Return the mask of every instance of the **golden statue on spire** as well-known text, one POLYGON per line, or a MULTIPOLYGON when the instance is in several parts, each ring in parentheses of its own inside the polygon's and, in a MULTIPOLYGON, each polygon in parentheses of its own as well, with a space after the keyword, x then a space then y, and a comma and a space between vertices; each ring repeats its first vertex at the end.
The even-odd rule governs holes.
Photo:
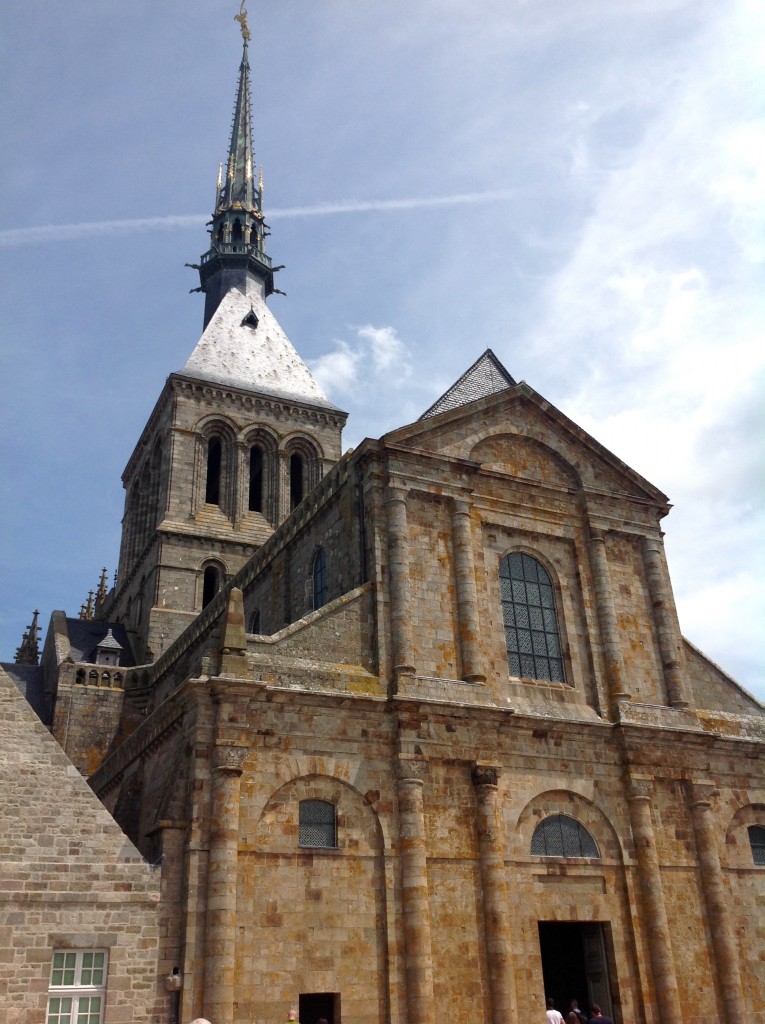
POLYGON ((247 12, 245 8, 246 0, 242 0, 239 14, 234 16, 234 20, 239 21, 242 35, 245 42, 249 41, 251 37, 247 22, 247 12))

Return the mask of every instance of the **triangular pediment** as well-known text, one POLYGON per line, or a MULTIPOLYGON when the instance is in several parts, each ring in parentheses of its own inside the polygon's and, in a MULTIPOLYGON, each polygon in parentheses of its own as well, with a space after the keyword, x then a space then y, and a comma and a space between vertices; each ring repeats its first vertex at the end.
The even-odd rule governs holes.
POLYGON ((382 439, 387 443, 475 463, 485 470, 555 487, 583 487, 594 491, 630 495, 666 506, 667 496, 523 382, 494 393, 434 414, 391 432, 382 439))
POLYGON ((247 294, 233 287, 223 298, 182 370, 182 374, 211 382, 274 395, 328 408, 334 408, 282 329, 259 290, 252 290, 247 294))

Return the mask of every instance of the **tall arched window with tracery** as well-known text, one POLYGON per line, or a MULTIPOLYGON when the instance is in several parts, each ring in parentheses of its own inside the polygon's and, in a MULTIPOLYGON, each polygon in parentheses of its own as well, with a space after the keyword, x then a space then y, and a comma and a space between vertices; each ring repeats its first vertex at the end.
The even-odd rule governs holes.
POLYGON ((565 682, 564 665, 552 582, 547 570, 535 559, 526 553, 514 552, 501 559, 499 577, 508 667, 510 676, 542 680, 565 682))
POLYGON ((594 839, 584 826, 575 819, 563 814, 557 814, 545 818, 536 828, 533 834, 530 851, 532 855, 554 857, 599 858, 600 854, 594 839))

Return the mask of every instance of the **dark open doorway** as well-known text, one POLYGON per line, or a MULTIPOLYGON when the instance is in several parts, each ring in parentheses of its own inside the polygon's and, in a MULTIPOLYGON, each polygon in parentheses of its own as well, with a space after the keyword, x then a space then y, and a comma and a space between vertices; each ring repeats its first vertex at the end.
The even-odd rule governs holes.
POLYGON ((326 1020, 328 1024, 340 1024, 340 993, 305 993, 299 995, 299 1018, 300 1024, 316 1024, 322 1018, 326 1020))
POLYGON ((566 1017, 572 999, 577 999, 580 1007, 589 1017, 592 1004, 600 1005, 603 1013, 613 1019, 616 1024, 620 1024, 620 1019, 615 973, 613 969, 613 949, 609 924, 598 922, 539 922, 539 934, 545 992, 545 996, 554 999, 556 1008, 566 1017))

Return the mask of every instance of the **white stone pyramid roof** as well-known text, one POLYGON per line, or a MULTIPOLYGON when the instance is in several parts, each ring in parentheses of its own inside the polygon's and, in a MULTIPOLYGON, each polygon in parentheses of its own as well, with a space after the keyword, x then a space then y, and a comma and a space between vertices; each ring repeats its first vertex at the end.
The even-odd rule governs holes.
POLYGON ((181 372, 186 375, 212 382, 289 398, 306 403, 334 408, 278 323, 261 294, 254 289, 247 295, 233 287, 222 300, 181 372))

